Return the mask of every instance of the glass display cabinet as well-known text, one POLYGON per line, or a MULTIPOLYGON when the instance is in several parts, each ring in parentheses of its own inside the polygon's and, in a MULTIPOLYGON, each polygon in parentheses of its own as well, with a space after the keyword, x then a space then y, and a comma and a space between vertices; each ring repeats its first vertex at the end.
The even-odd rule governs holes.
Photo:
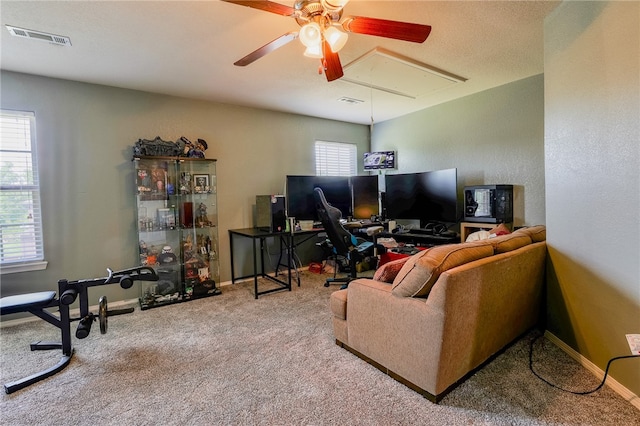
POLYGON ((159 280, 155 282, 141 282, 140 307, 144 309, 220 294, 218 286, 219 276, 216 182, 216 159, 148 156, 135 156, 133 160, 135 168, 137 210, 137 223, 139 246, 139 264, 152 267, 158 272, 159 280))

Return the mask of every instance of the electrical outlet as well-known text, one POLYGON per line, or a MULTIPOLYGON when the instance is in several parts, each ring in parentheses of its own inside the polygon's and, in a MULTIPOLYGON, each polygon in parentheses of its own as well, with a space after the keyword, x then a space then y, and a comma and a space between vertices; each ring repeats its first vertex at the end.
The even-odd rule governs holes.
POLYGON ((632 354, 636 355, 640 355, 640 334, 626 334, 626 338, 627 340, 632 354))

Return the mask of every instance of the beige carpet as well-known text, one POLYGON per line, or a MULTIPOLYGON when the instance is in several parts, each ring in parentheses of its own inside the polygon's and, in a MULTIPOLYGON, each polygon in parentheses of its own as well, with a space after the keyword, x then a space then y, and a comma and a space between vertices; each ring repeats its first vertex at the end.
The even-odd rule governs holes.
MULTIPOLYGON (((74 341, 76 353, 70 365, 55 376, 10 395, 2 394, 0 424, 7 425, 211 425, 215 424, 310 425, 621 425, 640 425, 640 411, 606 387, 592 395, 580 396, 557 391, 533 376, 528 367, 528 352, 533 333, 525 337, 435 405, 334 344, 327 298, 337 287, 322 287, 323 276, 303 272, 301 288, 265 295, 255 301, 250 282, 223 287, 220 296, 110 318, 108 335, 100 335, 97 324, 88 339, 74 341)), ((1 383, 19 378, 55 364, 61 352, 30 352, 27 347, 32 340, 59 340, 59 332, 43 320, 1 329, 1 383)), ((599 381, 549 342, 539 341, 535 353, 539 372, 555 383, 579 391, 595 388, 599 381)))

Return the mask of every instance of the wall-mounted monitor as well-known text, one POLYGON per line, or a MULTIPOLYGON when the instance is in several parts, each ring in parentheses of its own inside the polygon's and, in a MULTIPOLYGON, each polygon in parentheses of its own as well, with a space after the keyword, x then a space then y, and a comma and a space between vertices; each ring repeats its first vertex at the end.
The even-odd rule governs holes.
POLYGON ((395 151, 380 151, 376 152, 370 152, 364 153, 364 170, 392 169, 396 168, 396 156, 395 151))

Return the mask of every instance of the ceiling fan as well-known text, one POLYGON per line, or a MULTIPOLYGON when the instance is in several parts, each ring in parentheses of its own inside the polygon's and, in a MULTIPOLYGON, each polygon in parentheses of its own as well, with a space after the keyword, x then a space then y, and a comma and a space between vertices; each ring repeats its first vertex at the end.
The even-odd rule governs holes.
POLYGON ((231 0, 221 0, 231 3, 294 18, 301 28, 297 31, 288 32, 247 55, 233 64, 237 66, 245 66, 298 38, 306 48, 305 56, 321 59, 320 73, 324 72, 328 82, 343 77, 343 71, 338 52, 347 42, 348 32, 390 38, 418 43, 424 42, 430 33, 431 26, 419 24, 356 16, 348 16, 342 19, 343 8, 349 0, 296 0, 292 7, 266 0, 247 0, 243 1, 231 0))

